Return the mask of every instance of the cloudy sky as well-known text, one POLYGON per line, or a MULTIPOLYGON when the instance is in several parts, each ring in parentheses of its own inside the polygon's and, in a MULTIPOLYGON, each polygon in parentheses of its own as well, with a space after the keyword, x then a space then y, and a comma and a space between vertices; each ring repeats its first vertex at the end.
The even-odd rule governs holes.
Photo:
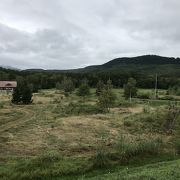
POLYGON ((62 69, 76 68, 94 64, 101 64, 117 57, 132 56, 147 54, 153 54, 178 57, 180 56, 180 0, 0 0, 0 65, 11 66, 22 69, 29 68, 62 69))

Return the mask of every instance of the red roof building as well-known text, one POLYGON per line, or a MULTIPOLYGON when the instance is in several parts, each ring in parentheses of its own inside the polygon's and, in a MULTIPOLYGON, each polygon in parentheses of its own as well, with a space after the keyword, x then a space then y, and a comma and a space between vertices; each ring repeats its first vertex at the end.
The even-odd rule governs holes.
POLYGON ((14 90, 17 86, 17 82, 15 81, 0 81, 0 90, 14 90))

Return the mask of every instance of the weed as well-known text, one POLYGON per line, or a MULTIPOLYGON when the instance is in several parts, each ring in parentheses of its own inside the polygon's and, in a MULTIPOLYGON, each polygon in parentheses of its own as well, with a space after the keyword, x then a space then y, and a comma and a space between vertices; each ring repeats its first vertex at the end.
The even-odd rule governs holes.
POLYGON ((104 168, 109 166, 110 164, 110 162, 108 154, 103 150, 99 150, 99 152, 98 150, 93 160, 93 167, 96 168, 104 168))

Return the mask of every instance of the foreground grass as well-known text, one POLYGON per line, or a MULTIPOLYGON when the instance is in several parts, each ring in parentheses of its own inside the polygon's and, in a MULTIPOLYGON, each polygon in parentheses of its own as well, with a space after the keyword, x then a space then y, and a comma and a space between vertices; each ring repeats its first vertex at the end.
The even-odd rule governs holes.
POLYGON ((54 154, 50 154, 33 158, 21 159, 15 159, 7 162, 5 166, 0 165, 0 179, 5 180, 27 180, 31 179, 36 180, 36 179, 40 180, 63 179, 67 180, 74 179, 110 179, 166 179, 178 179, 180 176, 180 172, 178 171, 180 167, 180 161, 178 157, 167 155, 155 157, 145 157, 139 161, 140 157, 133 158, 130 162, 124 165, 109 166, 108 168, 94 168, 92 159, 81 157, 62 157, 54 154))
POLYGON ((180 170, 179 172, 180 166, 180 160, 176 160, 168 162, 163 162, 150 164, 140 167, 132 167, 130 168, 126 167, 122 169, 118 169, 114 172, 109 171, 108 173, 103 174, 92 177, 82 177, 78 179, 84 180, 82 179, 97 180, 115 180, 119 179, 124 180, 154 180, 158 179, 159 180, 179 180, 180 178, 180 170))
POLYGON ((91 95, 85 99, 79 97, 74 93, 67 98, 61 92, 54 90, 44 90, 34 95, 34 99, 33 104, 25 106, 20 105, 16 106, 9 103, 10 99, 9 95, 0 95, 1 100, 0 111, 0 179, 6 180, 23 179, 87 179, 150 179, 176 179, 179 175, 178 170, 179 164, 178 155, 180 151, 179 140, 180 119, 178 118, 171 135, 164 134, 162 127, 165 118, 164 114, 168 101, 153 101, 145 100, 140 101, 134 98, 132 103, 130 103, 122 97, 122 89, 113 89, 117 96, 117 101, 110 113, 103 114, 96 104, 97 98, 95 95, 95 90, 91 88, 91 95), (169 160, 173 162, 164 162, 169 160), (150 165, 147 164, 154 163, 150 165))

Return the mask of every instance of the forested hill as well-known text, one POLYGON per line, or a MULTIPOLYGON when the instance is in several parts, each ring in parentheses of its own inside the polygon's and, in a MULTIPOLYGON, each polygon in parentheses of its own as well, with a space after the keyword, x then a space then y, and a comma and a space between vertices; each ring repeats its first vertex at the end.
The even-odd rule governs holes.
POLYGON ((38 86, 39 89, 51 88, 55 87, 57 82, 61 82, 64 76, 72 77, 71 78, 77 88, 80 85, 83 79, 87 79, 91 87, 96 87, 97 82, 101 79, 105 82, 110 78, 112 82, 115 87, 123 87, 129 77, 136 78, 138 87, 147 88, 152 88, 154 87, 156 72, 158 75, 158 84, 159 88, 167 89, 169 87, 174 86, 180 84, 180 58, 171 58, 152 55, 147 55, 143 56, 128 58, 118 58, 110 61, 104 64, 100 65, 91 66, 79 69, 69 70, 53 70, 33 69, 25 70, 19 71, 21 70, 16 70, 0 68, 0 80, 16 80, 20 81, 24 79, 34 86, 38 86))
POLYGON ((129 57, 117 58, 110 61, 104 64, 95 66, 89 66, 85 68, 79 69, 79 70, 77 69, 76 71, 82 71, 82 72, 100 70, 105 71, 109 69, 112 69, 113 71, 113 67, 115 69, 120 68, 121 71, 122 67, 129 70, 131 70, 127 67, 133 65, 136 65, 131 67, 133 67, 132 71, 136 70, 136 67, 138 70, 140 66, 142 70, 143 68, 141 67, 146 67, 147 70, 147 67, 151 68, 151 64, 154 67, 159 67, 162 65, 180 65, 180 58, 166 57, 159 56, 153 55, 145 55, 143 56, 133 57, 129 57), (135 70, 134 68, 135 66, 135 70))
MULTIPOLYGON (((180 58, 166 57, 159 56, 155 55, 145 55, 143 56, 133 57, 129 57, 117 58, 110 61, 104 64, 100 65, 94 65, 83 68, 66 70, 60 70, 56 69, 52 70, 36 69, 27 69, 24 71, 37 72, 45 71, 52 72, 89 72, 98 70, 107 71, 105 70, 116 68, 114 69, 120 68, 120 71, 122 68, 126 68, 123 70, 132 70, 132 71, 136 70, 136 67, 134 70, 134 67, 131 69, 131 65, 136 65, 137 69, 138 69, 139 69, 138 67, 143 67, 147 65, 151 68, 151 65, 158 67, 158 66, 163 65, 180 65, 180 58), (129 66, 130 68, 127 67, 129 66)), ((144 68, 140 68, 142 69, 144 68)))
POLYGON ((175 58, 171 57, 173 58, 159 56, 153 55, 144 55, 146 56, 141 56, 129 58, 125 57, 126 58, 117 58, 102 65, 107 67, 109 66, 121 64, 155 64, 159 65, 166 64, 180 64, 180 58, 175 58))

